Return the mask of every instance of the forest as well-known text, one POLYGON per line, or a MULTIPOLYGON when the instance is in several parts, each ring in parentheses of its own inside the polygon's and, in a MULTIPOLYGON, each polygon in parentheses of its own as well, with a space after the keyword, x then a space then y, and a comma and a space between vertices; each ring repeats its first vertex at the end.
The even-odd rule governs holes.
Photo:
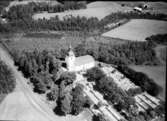
POLYGON ((146 41, 147 42, 128 42, 121 44, 115 45, 108 43, 107 44, 101 43, 91 45, 91 44, 84 42, 75 47, 74 51, 75 49, 76 56, 79 56, 87 54, 91 55, 97 60, 105 63, 119 65, 135 64, 140 65, 144 64, 153 65, 158 65, 159 63, 158 59, 156 57, 155 51, 153 50, 154 44, 146 41))

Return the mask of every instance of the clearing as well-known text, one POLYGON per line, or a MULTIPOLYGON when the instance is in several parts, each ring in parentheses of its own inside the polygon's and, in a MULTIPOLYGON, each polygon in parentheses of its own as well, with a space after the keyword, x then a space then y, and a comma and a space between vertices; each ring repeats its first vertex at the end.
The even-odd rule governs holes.
POLYGON ((156 20, 142 19, 133 19, 131 20, 125 24, 121 26, 111 30, 107 32, 102 34, 102 36, 106 36, 110 37, 123 39, 135 41, 145 41, 145 38, 150 36, 152 35, 161 34, 165 34, 167 31, 167 22, 165 21, 156 20))
POLYGON ((148 77, 152 78, 158 85, 162 87, 163 90, 162 91, 159 95, 158 97, 163 100, 165 101, 166 89, 166 70, 165 66, 166 67, 165 65, 161 66, 138 66, 134 65, 132 66, 128 66, 131 68, 135 70, 136 71, 146 73, 144 74, 148 75, 148 77))

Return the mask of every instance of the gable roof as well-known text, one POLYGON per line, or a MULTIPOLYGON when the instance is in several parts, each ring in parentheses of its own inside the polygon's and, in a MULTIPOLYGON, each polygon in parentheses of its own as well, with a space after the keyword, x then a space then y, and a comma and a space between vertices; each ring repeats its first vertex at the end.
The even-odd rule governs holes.
POLYGON ((93 57, 89 55, 85 55, 85 56, 76 57, 75 64, 75 66, 79 66, 90 63, 95 61, 93 57))

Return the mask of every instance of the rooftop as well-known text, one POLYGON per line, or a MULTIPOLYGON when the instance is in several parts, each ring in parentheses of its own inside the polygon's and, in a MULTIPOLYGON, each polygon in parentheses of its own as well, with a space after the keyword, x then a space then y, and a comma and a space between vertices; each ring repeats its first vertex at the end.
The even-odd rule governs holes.
POLYGON ((76 58, 75 62, 75 66, 79 66, 90 63, 95 61, 93 57, 89 55, 84 55, 86 56, 81 56, 76 58))

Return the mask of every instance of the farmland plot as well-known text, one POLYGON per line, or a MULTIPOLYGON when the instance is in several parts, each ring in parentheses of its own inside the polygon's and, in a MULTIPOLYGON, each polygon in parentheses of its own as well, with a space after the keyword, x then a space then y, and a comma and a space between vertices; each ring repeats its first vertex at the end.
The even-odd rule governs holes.
POLYGON ((167 22, 165 21, 154 20, 142 19, 133 19, 131 20, 127 23, 119 27, 102 34, 102 36, 106 36, 110 37, 123 39, 135 41, 145 41, 145 38, 150 36, 152 35, 161 34, 165 34, 167 31, 167 22))

